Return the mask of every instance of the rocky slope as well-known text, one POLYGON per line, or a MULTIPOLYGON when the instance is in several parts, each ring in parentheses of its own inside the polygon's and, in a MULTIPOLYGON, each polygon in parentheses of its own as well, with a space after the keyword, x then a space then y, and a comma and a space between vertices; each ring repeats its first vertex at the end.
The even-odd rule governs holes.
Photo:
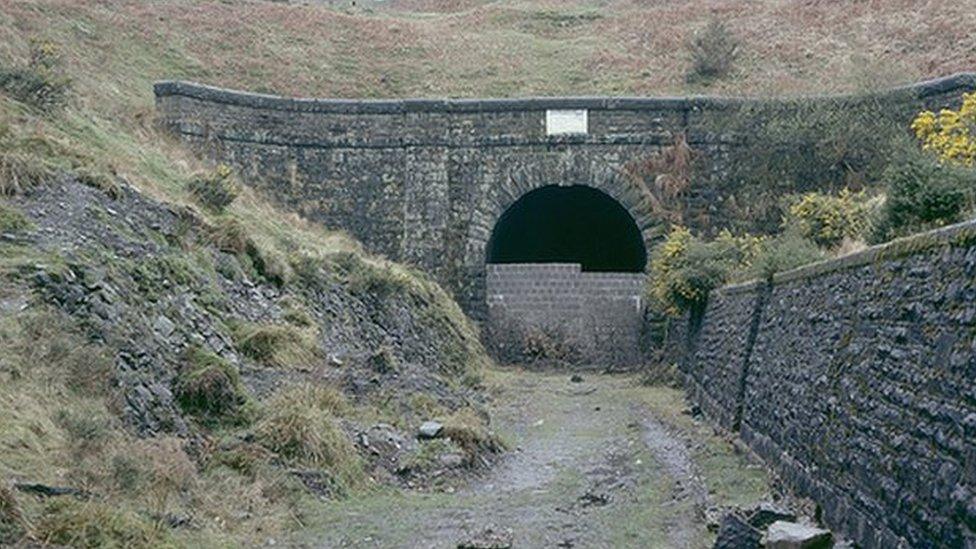
MULTIPOLYGON (((82 184, 71 175, 61 175, 16 195, 0 198, 0 272, 4 281, 0 320, 13 326, 36 311, 56 310, 87 344, 108 356, 106 407, 121 422, 112 430, 132 439, 175 439, 200 476, 227 451, 256 451, 262 467, 283 471, 302 481, 307 492, 327 497, 379 483, 426 486, 432 477, 458 476, 483 465, 502 445, 490 432, 479 385, 480 373, 488 361, 474 331, 452 300, 424 275, 349 250, 315 256, 297 252, 288 256, 257 245, 237 219, 219 216, 210 223, 192 207, 170 205, 150 198, 123 183, 105 190, 82 184), (324 420, 299 413, 273 424, 296 392, 337 399, 324 420), (432 445, 414 440, 418 425, 436 418, 453 434, 432 445), (267 430, 292 428, 297 421, 301 434, 280 444, 267 430), (343 440, 329 441, 334 424, 343 440), (355 457, 342 454, 345 448, 355 448, 355 457)), ((65 448, 58 444, 27 466, 19 458, 19 439, 0 428, 0 474, 10 483, 85 484, 84 492, 107 492, 107 483, 81 481, 77 470, 59 474, 47 468, 65 448)), ((31 377, 25 330, 13 330, 8 344, 16 351, 0 359, 0 374, 13 383, 31 377)), ((69 431, 57 421, 69 404, 39 400, 37 415, 50 419, 59 437, 69 431)), ((175 509, 193 521, 192 489, 180 488, 175 509)), ((66 540, 22 527, 19 531, 49 541, 66 540)), ((0 406, 7 414, 18 406, 0 396, 0 406)), ((50 501, 36 501, 41 517, 50 511, 50 501)), ((19 504, 29 516, 35 504, 22 498, 19 504)), ((64 379, 68 374, 59 365, 51 375, 64 379)))

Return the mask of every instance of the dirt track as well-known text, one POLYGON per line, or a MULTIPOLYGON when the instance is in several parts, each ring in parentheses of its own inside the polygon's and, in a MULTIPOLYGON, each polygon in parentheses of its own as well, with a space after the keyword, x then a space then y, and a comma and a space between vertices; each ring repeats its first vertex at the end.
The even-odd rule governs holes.
POLYGON ((760 470, 732 452, 731 446, 712 435, 709 430, 681 413, 682 401, 677 390, 640 387, 633 377, 590 375, 581 383, 571 383, 568 375, 507 371, 493 374, 497 395, 494 413, 496 426, 517 448, 488 474, 453 493, 377 495, 336 504, 317 524, 315 538, 303 540, 302 545, 322 547, 453 547, 486 528, 510 532, 516 547, 707 547, 712 538, 705 525, 704 511, 707 506, 747 502, 761 496, 766 482, 760 470))

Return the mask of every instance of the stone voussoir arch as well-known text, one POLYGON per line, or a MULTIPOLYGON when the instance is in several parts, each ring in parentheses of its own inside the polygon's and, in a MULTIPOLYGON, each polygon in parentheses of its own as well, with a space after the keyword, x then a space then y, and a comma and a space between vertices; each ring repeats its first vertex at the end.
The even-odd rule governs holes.
POLYGON ((482 268, 487 262, 487 246, 496 225, 504 213, 519 200, 533 191, 550 186, 583 186, 598 190, 621 205, 630 215, 641 234, 645 247, 649 250, 657 236, 653 230, 657 223, 632 182, 618 169, 612 166, 569 165, 565 162, 554 170, 552 166, 519 166, 511 168, 506 176, 498 183, 495 193, 486 193, 478 207, 489 221, 488 231, 469 231, 469 242, 476 244, 477 253, 471 256, 472 266, 482 268))

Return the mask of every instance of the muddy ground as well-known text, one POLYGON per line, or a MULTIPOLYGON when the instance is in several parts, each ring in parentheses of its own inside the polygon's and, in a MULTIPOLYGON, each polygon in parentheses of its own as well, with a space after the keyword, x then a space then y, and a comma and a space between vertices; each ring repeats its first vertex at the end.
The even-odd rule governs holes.
POLYGON ((496 467, 463 485, 430 492, 382 491, 331 505, 294 544, 306 547, 455 547, 489 528, 511 539, 515 547, 708 547, 715 538, 707 524, 721 507, 752 504, 768 495, 769 481, 761 466, 688 413, 680 391, 663 387, 644 387, 633 376, 588 374, 582 382, 571 382, 569 374, 531 372, 506 368, 489 374, 496 428, 514 448, 496 467))

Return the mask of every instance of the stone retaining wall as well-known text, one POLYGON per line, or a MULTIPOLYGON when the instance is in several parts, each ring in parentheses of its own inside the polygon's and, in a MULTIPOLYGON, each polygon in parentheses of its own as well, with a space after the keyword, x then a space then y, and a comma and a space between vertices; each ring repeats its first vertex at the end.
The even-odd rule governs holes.
POLYGON ((825 520, 867 548, 914 547, 976 547, 976 225, 974 221, 775 276, 770 286, 756 283, 718 289, 706 309, 682 367, 693 395, 705 413, 726 427, 731 427, 795 489, 814 498, 822 506, 825 520))
MULTIPOLYGON (((373 252, 422 267, 453 293, 465 311, 477 320, 484 319, 486 247, 496 223, 504 211, 526 193, 547 185, 586 185, 604 192, 628 210, 649 248, 667 228, 651 211, 642 190, 624 173, 627 166, 638 165, 683 134, 695 152, 696 184, 680 199, 684 223, 703 232, 745 221, 745 229, 763 232, 764 217, 741 212, 770 189, 750 187, 748 179, 726 180, 730 155, 748 136, 717 129, 727 114, 741 107, 769 106, 793 109, 796 103, 727 98, 543 98, 480 100, 386 100, 380 101, 293 99, 231 91, 186 82, 160 82, 154 87, 160 124, 205 156, 234 165, 246 181, 312 220, 351 233, 373 252), (547 135, 547 110, 586 110, 586 134, 547 135)), ((909 86, 867 97, 882 102, 906 120, 922 106, 937 107, 958 102, 961 92, 976 89, 976 75, 963 74, 909 86)), ((818 102, 839 98, 811 98, 818 102)))

